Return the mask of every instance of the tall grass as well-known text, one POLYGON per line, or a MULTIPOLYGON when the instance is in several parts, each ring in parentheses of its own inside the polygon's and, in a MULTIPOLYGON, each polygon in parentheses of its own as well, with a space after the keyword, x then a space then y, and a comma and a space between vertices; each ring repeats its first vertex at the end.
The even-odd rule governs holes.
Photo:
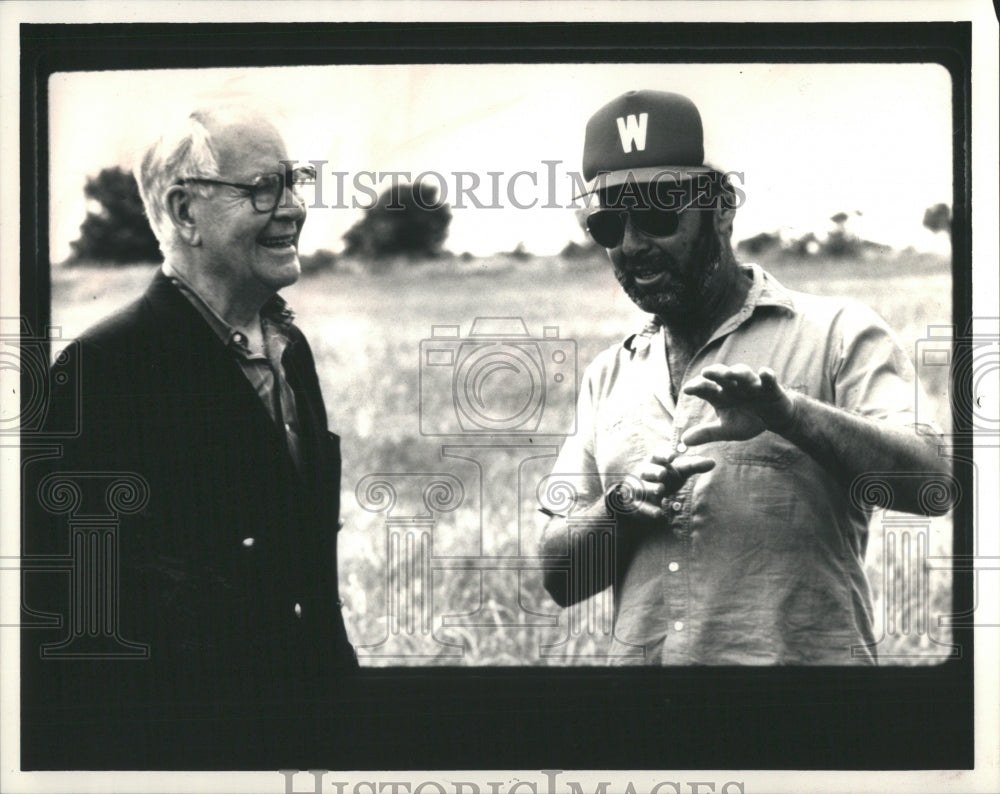
MULTIPOLYGON (((574 353, 577 367, 559 366, 578 383, 583 367, 602 349, 641 327, 646 318, 623 295, 603 260, 539 258, 520 261, 504 257, 411 266, 401 263, 374 274, 344 269, 309 276, 284 292, 314 350, 332 428, 341 435, 344 461, 342 492, 344 528, 340 535, 341 593, 351 636, 365 665, 448 664, 474 665, 603 664, 608 641, 610 598, 606 593, 563 613, 544 593, 534 555, 541 529, 535 489, 553 463, 561 438, 552 434, 557 419, 543 416, 539 434, 462 434, 453 391, 438 371, 421 381, 421 343, 426 350, 434 326, 459 326, 459 340, 466 339, 476 317, 521 318, 538 351, 574 353), (364 488, 381 479, 394 486, 396 503, 387 511, 378 491, 364 488), (451 501, 434 502, 434 480, 460 486, 451 501), (545 337, 546 328, 557 328, 559 343, 545 337)), ((883 265, 870 262, 770 262, 767 268, 789 287, 822 294, 851 296, 867 302, 895 328, 910 356, 928 326, 950 323, 950 274, 946 263, 930 257, 897 258, 883 265)), ((875 596, 876 636, 891 628, 878 648, 886 663, 930 663, 939 659, 949 635, 933 619, 950 611, 950 575, 943 571, 930 571, 929 626, 911 619, 904 633, 898 589, 902 574, 923 573, 923 557, 882 554, 887 537, 898 552, 903 535, 925 537, 929 554, 950 554, 951 523, 948 517, 898 527, 892 515, 876 514, 872 523, 867 569, 875 596), (896 587, 897 597, 884 599, 883 589, 896 587)), ((78 267, 53 270, 53 320, 69 338, 143 288, 153 273, 148 266, 110 270, 78 267)), ((935 369, 924 384, 938 422, 947 426, 947 373, 935 369)), ((488 406, 503 405, 504 393, 487 393, 488 406)), ((432 346, 456 349, 460 340, 432 346)))

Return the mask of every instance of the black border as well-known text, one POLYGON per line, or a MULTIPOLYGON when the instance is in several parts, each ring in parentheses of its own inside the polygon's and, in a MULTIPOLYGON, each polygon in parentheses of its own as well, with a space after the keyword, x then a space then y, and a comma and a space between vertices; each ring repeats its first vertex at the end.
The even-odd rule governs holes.
MULTIPOLYGON (((654 670, 570 668, 364 669, 348 700, 330 718, 344 727, 324 757, 301 759, 300 769, 843 769, 854 770, 972 769, 974 748, 973 573, 955 573, 954 611, 967 617, 953 632, 963 656, 935 667, 859 669, 833 668, 671 668, 654 670)), ((384 63, 595 63, 606 62, 725 63, 934 62, 951 72, 954 141, 953 248, 953 318, 960 330, 971 316, 971 23, 551 23, 21 24, 21 310, 34 330, 49 323, 48 178, 48 77, 56 71, 384 63)), ((973 555, 972 498, 956 509, 954 555, 973 555)), ((972 494, 971 470, 957 470, 965 494, 972 494)), ((275 770, 273 759, 262 758, 260 769, 275 770)), ((971 431, 955 416, 957 432, 971 431)))

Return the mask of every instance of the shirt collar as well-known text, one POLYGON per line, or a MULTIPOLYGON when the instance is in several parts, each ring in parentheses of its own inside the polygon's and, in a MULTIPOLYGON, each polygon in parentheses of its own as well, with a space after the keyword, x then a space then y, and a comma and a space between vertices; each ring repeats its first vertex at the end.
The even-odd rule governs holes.
MULTIPOLYGON (((226 345, 235 347, 245 354, 250 352, 245 335, 237 329, 226 322, 218 313, 197 291, 192 284, 167 262, 163 262, 162 271, 190 302, 206 321, 217 336, 226 345)), ((294 318, 294 313, 283 298, 275 293, 261 308, 260 315, 265 324, 265 333, 268 324, 285 335, 294 318)))
POLYGON ((261 316, 264 320, 285 331, 289 328, 293 321, 295 316, 294 312, 284 299, 279 294, 275 294, 261 307, 261 316))
POLYGON ((753 282, 744 305, 751 312, 759 306, 776 306, 790 310, 794 310, 794 303, 790 292, 771 275, 754 263, 739 266, 751 275, 753 282))
MULTIPOLYGON (((751 277, 752 283, 742 307, 734 318, 737 325, 743 322, 759 307, 770 306, 793 310, 794 304, 790 292, 772 276, 753 262, 738 266, 751 277)), ((651 345, 652 341, 661 331, 660 325, 653 317, 641 331, 628 337, 623 343, 623 347, 633 353, 646 349, 651 345)), ((717 334, 733 324, 733 319, 723 324, 717 334)))

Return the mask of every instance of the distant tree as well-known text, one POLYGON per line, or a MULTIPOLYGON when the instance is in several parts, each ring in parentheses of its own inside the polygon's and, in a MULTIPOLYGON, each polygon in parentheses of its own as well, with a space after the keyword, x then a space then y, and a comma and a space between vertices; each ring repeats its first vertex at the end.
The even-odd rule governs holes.
POLYGON ((523 260, 530 259, 533 255, 526 247, 523 241, 519 241, 513 250, 507 253, 507 256, 519 260, 523 260))
POLYGON ((396 185, 383 191, 361 219, 343 235, 346 254, 374 260, 401 255, 414 259, 436 257, 441 254, 452 216, 449 206, 439 201, 439 193, 435 186, 424 183, 396 185))
POLYGON ((737 252, 751 256, 757 256, 779 248, 781 244, 780 234, 776 232, 761 232, 761 233, 740 241, 737 245, 737 252))
POLYGON ((604 249, 588 238, 589 242, 582 244, 577 243, 574 241, 569 241, 561 251, 559 256, 565 259, 578 259, 595 258, 599 256, 604 257, 604 249))
POLYGON ((935 233, 942 232, 947 232, 950 236, 951 228, 951 214, 950 207, 944 203, 938 203, 926 209, 923 218, 923 226, 935 233))
POLYGON ((84 190, 85 196, 97 205, 96 209, 88 211, 80 230, 80 238, 71 244, 72 252, 69 262, 91 261, 118 264, 137 262, 160 262, 163 258, 143 208, 136 181, 132 173, 116 166, 104 169, 95 177, 88 177, 84 190))
MULTIPOLYGON (((855 257, 859 255, 861 248, 861 239, 846 226, 850 216, 844 212, 838 212, 829 219, 835 225, 821 245, 822 252, 829 256, 838 258, 855 257)), ((861 215, 856 210, 855 214, 861 215)))
POLYGON ((306 255, 300 255, 299 258, 302 271, 305 275, 324 271, 332 271, 336 266, 337 257, 335 253, 326 249, 318 249, 314 253, 306 255))
POLYGON ((813 232, 809 232, 802 236, 791 240, 787 244, 783 251, 784 254, 792 258, 800 258, 813 256, 821 250, 821 246, 816 236, 813 232))

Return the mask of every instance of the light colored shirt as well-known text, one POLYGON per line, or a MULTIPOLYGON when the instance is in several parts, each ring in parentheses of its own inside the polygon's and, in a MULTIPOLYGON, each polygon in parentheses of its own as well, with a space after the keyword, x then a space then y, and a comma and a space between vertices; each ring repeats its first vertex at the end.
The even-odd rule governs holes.
MULTIPOLYGON (((668 502, 666 519, 649 529, 619 516, 618 532, 633 532, 627 558, 618 561, 614 588, 615 610, 612 664, 871 664, 875 662, 870 589, 863 569, 869 517, 820 463, 775 433, 765 432, 748 441, 712 442, 690 451, 716 460, 714 470, 691 477, 668 502)), ((713 363, 770 366, 782 385, 857 414, 897 425, 914 426, 915 381, 913 368, 892 331, 874 312, 857 302, 813 296, 788 290, 759 268, 744 266, 754 281, 744 304, 692 358, 682 384, 713 363)), ((566 440, 552 474, 573 484, 577 509, 593 504, 615 482, 637 471, 653 453, 685 452, 679 440, 686 429, 715 418, 714 409, 703 400, 680 392, 676 404, 671 396, 663 330, 654 325, 600 354, 584 374, 578 406, 578 432, 566 440)))
POLYGON ((162 268, 172 282, 206 321, 213 331, 234 355, 235 360, 257 393, 272 420, 283 430, 290 455, 297 468, 301 469, 302 457, 298 414, 294 393, 285 376, 282 357, 289 342, 288 330, 294 318, 294 314, 282 297, 276 294, 265 303, 260 313, 264 352, 253 353, 244 334, 226 322, 182 275, 165 263, 162 268))

